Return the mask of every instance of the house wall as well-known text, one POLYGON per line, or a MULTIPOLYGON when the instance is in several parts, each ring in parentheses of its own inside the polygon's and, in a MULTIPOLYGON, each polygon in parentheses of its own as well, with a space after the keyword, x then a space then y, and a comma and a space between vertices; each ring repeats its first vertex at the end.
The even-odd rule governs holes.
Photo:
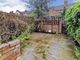
MULTIPOLYGON (((57 7, 52 7, 49 11, 49 16, 57 16, 61 15, 61 11, 62 13, 64 9, 69 9, 67 8, 71 6, 71 4, 68 4, 68 0, 64 0, 64 4, 63 5, 55 6, 57 7)), ((72 5, 73 5, 73 4, 72 3, 72 5)))
POLYGON ((50 9, 49 12, 49 16, 59 16, 61 14, 60 11, 52 9, 50 9))

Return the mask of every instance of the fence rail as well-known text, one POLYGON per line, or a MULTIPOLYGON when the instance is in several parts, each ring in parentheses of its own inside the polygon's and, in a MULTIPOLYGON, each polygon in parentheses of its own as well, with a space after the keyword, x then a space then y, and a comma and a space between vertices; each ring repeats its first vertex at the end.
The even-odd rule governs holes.
POLYGON ((37 18, 38 17, 33 18, 37 21, 44 20, 61 20, 65 19, 61 16, 48 16, 47 17, 37 18))

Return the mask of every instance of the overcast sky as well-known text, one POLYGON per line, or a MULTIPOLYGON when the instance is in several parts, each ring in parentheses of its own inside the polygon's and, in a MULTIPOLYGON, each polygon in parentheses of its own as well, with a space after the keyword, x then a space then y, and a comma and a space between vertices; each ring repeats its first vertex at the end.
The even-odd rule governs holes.
POLYGON ((26 8, 25 3, 20 0, 0 0, 0 10, 3 11, 7 12, 14 11, 15 12, 17 10, 24 11, 26 8))
MULTIPOLYGON (((15 12, 16 10, 23 11, 27 9, 28 11, 28 9, 25 5, 27 4, 21 0, 0 0, 0 11, 8 12, 13 11, 15 12)), ((59 5, 63 4, 64 1, 62 0, 56 0, 53 5, 59 5)), ((73 3, 75 1, 73 0, 67 0, 70 2, 68 3, 73 3)))

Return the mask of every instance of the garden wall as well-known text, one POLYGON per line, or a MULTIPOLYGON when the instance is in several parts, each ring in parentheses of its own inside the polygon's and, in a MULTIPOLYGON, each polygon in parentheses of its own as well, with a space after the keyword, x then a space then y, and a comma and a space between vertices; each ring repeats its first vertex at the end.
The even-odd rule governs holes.
POLYGON ((13 41, 0 45, 0 60, 17 60, 17 58, 21 56, 20 47, 20 41, 16 40, 13 41))

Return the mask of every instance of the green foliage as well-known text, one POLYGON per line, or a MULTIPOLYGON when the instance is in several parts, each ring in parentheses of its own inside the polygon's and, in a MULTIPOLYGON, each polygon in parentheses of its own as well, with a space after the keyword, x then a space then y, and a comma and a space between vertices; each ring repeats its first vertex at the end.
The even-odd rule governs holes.
POLYGON ((61 14, 62 17, 66 16, 65 15, 66 10, 65 8, 61 14))
POLYGON ((42 17, 48 15, 48 13, 50 2, 54 1, 52 0, 29 0, 29 4, 33 10, 35 14, 34 15, 38 17, 42 17))
POLYGON ((17 38, 22 41, 27 40, 28 40, 30 36, 29 37, 29 33, 25 32, 24 32, 17 38))
POLYGON ((26 45, 26 41, 30 39, 30 35, 34 30, 34 23, 31 24, 30 23, 24 32, 22 32, 22 34, 16 39, 19 39, 21 42, 21 49, 23 49, 26 45))
POLYGON ((75 57, 79 60, 80 60, 80 48, 75 47, 75 57))
POLYGON ((33 17, 37 15, 34 13, 34 11, 30 13, 30 14, 28 15, 33 17))
POLYGON ((26 46, 25 41, 29 39, 30 37, 29 33, 25 32, 24 32, 16 39, 19 39, 21 42, 21 49, 22 49, 26 46))
MULTIPOLYGON (((79 41, 80 39, 80 2, 77 3, 69 8, 66 12, 65 15, 65 20, 67 27, 67 31, 70 36, 74 38, 74 39, 79 41)), ((80 60, 80 48, 79 47, 75 47, 75 52, 74 52, 77 59, 80 60)))
POLYGON ((75 33, 77 41, 78 40, 80 40, 80 28, 78 28, 75 33))
POLYGON ((72 6, 66 11, 65 16, 65 20, 67 27, 68 34, 77 40, 80 40, 80 2, 78 3, 77 3, 72 6))
POLYGON ((32 34, 33 28, 33 24, 32 24, 28 25, 28 26, 24 32, 22 32, 22 34, 17 38, 22 41, 22 42, 29 39, 30 37, 31 32, 32 34))

